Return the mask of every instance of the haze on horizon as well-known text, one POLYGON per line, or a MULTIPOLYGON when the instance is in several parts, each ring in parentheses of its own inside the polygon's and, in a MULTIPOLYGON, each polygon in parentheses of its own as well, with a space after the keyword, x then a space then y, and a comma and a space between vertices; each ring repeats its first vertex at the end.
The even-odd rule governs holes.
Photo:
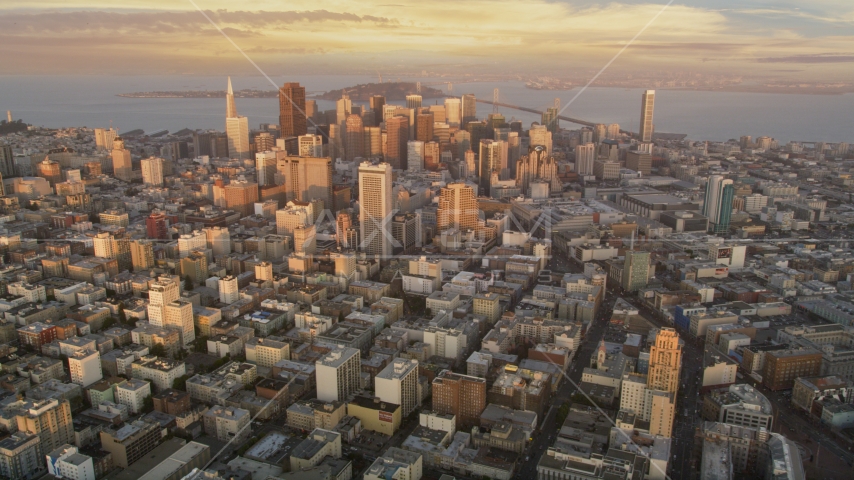
MULTIPOLYGON (((235 10, 235 3, 218 0, 195 1, 263 69, 273 75, 319 73, 357 73, 418 71, 534 75, 561 75, 599 69, 663 7, 665 2, 626 0, 599 2, 588 0, 473 0, 468 2, 403 0, 251 2, 251 10, 235 10)), ((255 70, 188 0, 127 0, 119 9, 114 1, 6 0, 0 8, 0 52, 5 74, 255 74, 255 70)), ((809 81, 850 81, 854 61, 854 3, 842 0, 813 0, 808 3, 792 0, 676 0, 611 67, 611 73, 687 71, 809 81)))

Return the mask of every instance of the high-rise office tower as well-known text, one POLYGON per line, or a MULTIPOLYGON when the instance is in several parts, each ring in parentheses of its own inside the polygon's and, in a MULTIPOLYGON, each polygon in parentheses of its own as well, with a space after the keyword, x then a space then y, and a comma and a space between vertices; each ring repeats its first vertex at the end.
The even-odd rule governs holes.
POLYGON ((306 157, 288 156, 279 160, 278 165, 279 172, 285 179, 287 201, 297 200, 303 202, 309 202, 313 200, 322 200, 324 208, 331 209, 333 200, 332 189, 332 162, 330 158, 324 157, 306 157))
POLYGON ((476 191, 472 186, 462 182, 454 182, 441 189, 436 219, 438 231, 454 228, 464 230, 476 229, 478 225, 479 214, 476 191))
POLYGON ((131 152, 125 148, 123 139, 120 137, 116 137, 114 141, 111 153, 113 170, 115 177, 124 181, 130 181, 132 174, 131 152))
POLYGON ((561 187, 561 183, 558 177, 557 168, 557 163, 554 158, 548 155, 546 147, 539 145, 533 145, 529 147, 528 154, 521 157, 517 163, 516 170, 516 184, 520 187, 523 194, 530 195, 529 187, 532 182, 538 180, 548 183, 550 191, 558 191, 561 187))
POLYGON ((360 230, 362 238, 361 249, 369 255, 378 255, 385 261, 392 253, 389 224, 391 220, 392 206, 392 166, 387 163, 372 164, 364 161, 359 167, 360 230))
POLYGON ((383 112, 384 107, 386 103, 386 98, 381 95, 373 95, 369 100, 369 104, 371 112, 373 112, 375 120, 375 125, 379 125, 384 121, 383 112))
POLYGON ((229 158, 236 159, 244 160, 249 159, 250 152, 249 141, 248 119, 237 114, 232 85, 229 76, 226 99, 227 103, 226 110, 226 134, 228 142, 229 158))
POLYGON ((559 130, 558 109, 557 107, 549 107, 543 112, 541 117, 542 123, 550 132, 555 133, 559 130))
POLYGON ((16 173, 13 150, 9 144, 0 144, 0 174, 4 178, 14 177, 16 173))
POLYGON ((348 235, 348 231, 353 230, 353 221, 352 216, 349 210, 342 210, 337 213, 336 220, 336 235, 338 246, 345 248, 354 248, 358 240, 352 242, 348 235))
POLYGON ((364 128, 363 145, 363 153, 365 157, 377 157, 382 155, 382 131, 380 127, 374 126, 364 128))
POLYGON ((239 213, 243 216, 247 216, 252 214, 254 209, 254 203, 258 201, 259 195, 258 184, 254 182, 249 182, 245 180, 237 180, 225 186, 224 191, 226 207, 239 213))
POLYGON ((307 120, 305 87, 295 82, 290 82, 283 85, 279 90, 279 104, 280 108, 279 112, 280 134, 280 138, 293 137, 298 137, 307 133, 307 120))
POLYGON ((444 102, 446 117, 446 122, 451 126, 459 127, 462 121, 461 104, 461 100, 458 98, 446 98, 444 102))
POLYGON ((163 158, 152 157, 150 158, 141 160, 141 166, 143 183, 147 185, 158 186, 162 186, 164 182, 163 167, 163 158))
POLYGON ((647 385, 649 389, 666 391, 672 393, 676 393, 679 385, 683 348, 683 344, 674 328, 663 327, 656 336, 655 343, 650 350, 647 385))
POLYGON ((424 168, 424 147, 425 143, 423 141, 415 140, 410 140, 407 145, 407 149, 408 171, 413 172, 421 172, 424 168))
POLYGON ((482 139, 479 145, 479 163, 478 173, 480 189, 488 196, 489 195, 493 172, 501 173, 506 157, 507 143, 502 141, 497 141, 486 139, 482 139), (502 154, 504 154, 504 158, 502 160, 502 154))
POLYGON ((444 105, 431 105, 428 107, 429 111, 433 116, 434 123, 446 123, 446 111, 444 105))
POLYGON ((166 305, 179 299, 180 295, 180 287, 172 278, 163 276, 158 279, 149 288, 149 294, 148 317, 150 324, 163 327, 166 318, 165 309, 166 305))
POLYGON ((382 114, 383 122, 386 122, 389 118, 394 117, 397 113, 397 109, 401 107, 395 105, 385 104, 382 108, 382 114))
POLYGON ((593 175, 593 169, 596 156, 596 145, 592 142, 590 143, 580 144, 575 147, 575 167, 577 175, 593 175))
POLYGON ((394 116, 386 120, 387 142, 387 150, 385 158, 388 163, 395 169, 407 169, 407 146, 409 139, 409 118, 401 116, 394 116))
POLYGON ((316 251, 316 229, 315 225, 300 225, 295 227, 293 232, 294 250, 297 253, 314 254, 316 251))
POLYGON ((412 109, 417 109, 421 108, 422 104, 422 96, 417 94, 406 95, 406 100, 407 108, 412 109))
POLYGON ((441 151, 439 143, 433 141, 425 142, 424 149, 424 169, 432 171, 438 171, 441 160, 441 151))
POLYGON ((361 372, 360 350, 338 346, 316 361, 315 369, 317 388, 317 398, 324 402, 345 401, 350 394, 361 388, 360 376, 361 372))
POLYGON ((319 135, 309 134, 300 136, 298 139, 299 156, 319 157, 323 157, 323 146, 322 137, 319 135))
POLYGON ((345 160, 353 162, 356 158, 363 156, 363 144, 364 136, 362 119, 359 115, 351 114, 346 117, 345 124, 344 138, 345 154, 345 160))
POLYGON ((646 286, 649 279, 650 257, 650 252, 629 250, 631 251, 626 251, 621 280, 621 288, 627 292, 633 292, 646 286))
POLYGON ((305 103, 306 107, 305 108, 305 113, 307 120, 311 120, 315 118, 318 114, 316 100, 306 100, 305 103))
POLYGON ((275 177, 277 170, 277 157, 276 152, 270 151, 266 151, 256 153, 256 174, 258 185, 264 187, 262 186, 276 185, 275 177))
POLYGON ((642 101, 640 125, 638 140, 643 143, 647 143, 651 142, 654 128, 653 119, 655 94, 655 90, 646 90, 642 96, 642 101))
POLYGON ((703 215, 709 219, 710 227, 715 234, 723 234, 728 231, 732 212, 732 206, 734 195, 734 190, 733 181, 721 175, 711 175, 706 186, 705 198, 703 208, 703 215))
POLYGON ((465 125, 471 122, 477 121, 476 106, 476 98, 474 94, 463 94, 461 101, 462 105, 461 107, 462 121, 462 125, 465 125))
POLYGON ((352 102, 348 95, 343 94, 341 99, 336 101, 336 123, 340 125, 346 121, 347 116, 352 113, 352 102))
POLYGON ((271 133, 267 132, 261 132, 254 136, 255 152, 259 153, 263 152, 272 151, 275 146, 276 148, 276 140, 271 133))
POLYGON ((416 125, 415 134, 416 132, 415 139, 424 142, 433 141, 433 133, 434 117, 432 113, 418 113, 415 118, 416 125))
POLYGON ((532 125, 531 129, 529 130, 530 146, 542 146, 546 147, 546 153, 551 155, 552 149, 552 132, 547 129, 545 125, 532 125))
POLYGON ((617 139, 620 135, 620 125, 615 123, 607 125, 606 130, 606 138, 611 139, 617 139))
POLYGON ((94 129, 94 134, 96 146, 96 149, 104 151, 107 151, 111 149, 113 144, 114 139, 118 136, 117 132, 113 127, 106 129, 98 128, 94 129))
POLYGON ((603 124, 596 124, 593 128, 593 142, 597 144, 601 144, 605 140, 607 139, 607 126, 603 124))

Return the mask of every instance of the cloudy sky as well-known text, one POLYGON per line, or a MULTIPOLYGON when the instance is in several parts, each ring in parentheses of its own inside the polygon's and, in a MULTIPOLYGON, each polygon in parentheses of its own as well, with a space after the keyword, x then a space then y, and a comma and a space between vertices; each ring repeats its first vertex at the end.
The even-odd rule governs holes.
MULTIPOLYGON (((195 73, 199 74, 254 73, 253 68, 193 5, 193 1, 263 68, 273 74, 297 71, 304 73, 421 69, 442 72, 568 73, 601 67, 649 22, 667 3, 632 0, 600 2, 589 0, 402 0, 318 1, 126 0, 120 2, 41 0, 4 0, 0 5, 0 64, 6 74, 88 74, 195 73)), ((851 80, 854 69, 854 1, 840 0, 674 0, 612 67, 613 71, 702 71, 811 80, 851 80)))

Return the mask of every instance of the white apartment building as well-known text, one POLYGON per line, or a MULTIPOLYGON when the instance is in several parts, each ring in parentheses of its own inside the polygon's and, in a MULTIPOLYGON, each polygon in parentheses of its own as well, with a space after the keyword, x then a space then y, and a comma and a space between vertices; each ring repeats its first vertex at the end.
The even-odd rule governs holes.
POLYGON ((103 378, 100 354, 97 350, 83 350, 74 353, 68 358, 71 381, 73 383, 86 387, 102 379, 103 378))
POLYGON ((151 395, 151 384, 149 381, 137 379, 129 379, 117 385, 115 391, 115 395, 116 403, 127 406, 130 414, 138 414, 143 411, 145 398, 151 395))
POLYGON ((375 378, 375 392, 377 397, 386 402, 401 405, 401 413, 404 417, 410 414, 421 402, 419 393, 418 372, 418 361, 414 359, 395 358, 393 362, 386 366, 375 378))
POLYGON ((316 362, 317 398, 322 401, 345 401, 349 394, 359 389, 361 381, 360 379, 361 367, 360 351, 357 349, 338 346, 316 362))

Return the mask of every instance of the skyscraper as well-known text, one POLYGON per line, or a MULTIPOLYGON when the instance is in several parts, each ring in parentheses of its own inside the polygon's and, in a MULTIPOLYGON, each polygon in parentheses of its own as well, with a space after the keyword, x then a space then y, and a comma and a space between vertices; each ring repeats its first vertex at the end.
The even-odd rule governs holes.
POLYGON ((547 154, 551 154, 553 142, 552 141, 552 132, 547 129, 545 125, 532 125, 529 131, 530 146, 537 146, 537 145, 546 147, 547 154))
POLYGON ((113 143, 113 147, 111 152, 113 171, 114 175, 119 179, 125 181, 131 181, 132 169, 131 156, 130 151, 124 148, 124 140, 120 137, 116 137, 113 143))
POLYGON ((309 134, 300 136, 298 139, 299 156, 319 157, 323 157, 323 147, 322 136, 309 134))
POLYGON ((676 394, 679 386, 683 344, 674 328, 663 327, 656 336, 655 343, 650 350, 647 387, 654 390, 660 390, 676 394))
POLYGON ((373 95, 369 100, 370 110, 373 112, 375 120, 375 125, 380 125, 384 121, 383 114, 383 108, 386 103, 386 98, 381 95, 373 95))
POLYGON ((387 149, 385 159, 394 169, 406 169, 407 165, 407 144, 409 140, 409 118, 401 116, 394 116, 386 120, 387 140, 387 149))
POLYGON ((226 108, 226 134, 228 143, 229 157, 233 159, 237 159, 244 160, 249 159, 250 150, 249 145, 249 137, 248 120, 246 117, 240 116, 237 113, 231 81, 229 76, 226 99, 227 103, 226 108))
POLYGON ((339 126, 344 123, 348 115, 352 114, 352 102, 348 95, 343 94, 341 99, 337 100, 336 105, 336 122, 339 126))
POLYGON ((446 123, 451 126, 459 127, 462 123, 461 104, 461 100, 458 98, 446 98, 444 102, 446 115, 446 123))
POLYGON ((362 241, 360 245, 362 250, 369 255, 379 255, 383 260, 388 258, 392 253, 391 234, 389 224, 391 220, 392 206, 392 166, 387 163, 373 164, 369 162, 363 162, 359 167, 358 173, 359 177, 360 220, 362 241))
POLYGON ((550 132, 555 133, 559 130, 558 109, 557 107, 549 107, 543 112, 541 117, 542 123, 550 132))
POLYGON ((456 228, 461 230, 476 229, 478 224, 479 214, 475 190, 472 186, 462 182, 454 182, 441 189, 436 219, 438 232, 451 228, 456 228))
POLYGON ((640 125, 639 134, 638 138, 640 142, 645 143, 651 142, 654 128, 653 119, 655 92, 654 90, 646 90, 642 96, 642 103, 640 125))
POLYGON ((433 141, 433 133, 434 117, 432 113, 420 113, 415 116, 416 125, 415 134, 415 139, 424 142, 433 141))
POLYGON ((0 174, 4 178, 8 178, 14 176, 16 171, 15 167, 13 150, 9 144, 0 144, 0 174))
POLYGON ((376 395, 381 401, 401 405, 401 414, 406 417, 422 403, 418 394, 419 390, 418 383, 418 361, 414 359, 396 358, 374 377, 376 395))
POLYGON ((575 151, 575 165, 577 175, 593 175, 593 169, 596 156, 596 145, 593 143, 587 143, 576 146, 575 151))
POLYGON ((162 186, 164 182, 163 169, 163 158, 152 157, 150 158, 141 160, 141 166, 143 183, 147 185, 158 186, 162 186))
POLYGON ((462 121, 462 125, 465 125, 471 122, 477 121, 476 106, 476 98, 474 94, 463 94, 461 101, 462 105, 461 107, 462 121))
POLYGON ((225 186, 224 191, 227 208, 238 212, 243 216, 247 216, 253 214, 254 204, 259 198, 258 184, 254 182, 249 182, 245 180, 237 180, 225 186))
POLYGON ((507 142, 486 139, 482 139, 479 145, 479 166, 478 173, 480 189, 488 196, 490 192, 490 188, 492 181, 492 176, 493 172, 502 172, 503 164, 506 160, 507 142), (502 160, 502 150, 505 156, 502 160))
POLYGON ((631 251, 626 251, 621 280, 621 288, 627 292, 633 292, 646 286, 649 279, 650 257, 650 252, 629 250, 631 251))
POLYGON ((406 95, 407 108, 412 109, 416 109, 421 108, 422 104, 422 96, 417 94, 406 95))
POLYGON ((96 146, 97 150, 106 151, 111 149, 113 144, 114 139, 118 136, 117 131, 112 127, 108 129, 104 129, 98 128, 94 129, 94 134, 96 146))
POLYGON ((364 138, 362 118, 359 115, 351 114, 346 117, 345 124, 344 140, 345 152, 345 160, 352 162, 358 157, 363 157, 363 142, 364 138))
POLYGON ((533 145, 529 147, 528 154, 523 156, 517 161, 516 172, 516 185, 520 187, 523 194, 530 195, 529 189, 532 181, 539 180, 549 183, 549 191, 558 191, 561 187, 561 183, 558 177, 557 168, 557 164, 554 158, 547 153, 546 147, 539 145, 533 145))
POLYGON ((277 157, 276 152, 270 151, 256 153, 256 174, 258 185, 261 186, 276 185, 275 178, 277 168, 277 157))
POLYGON ((332 183, 332 162, 330 158, 322 157, 306 157, 288 156, 278 161, 279 173, 284 176, 288 201, 296 200, 303 202, 308 202, 314 200, 322 200, 325 209, 333 208, 332 183))
POLYGON ((710 227, 715 234, 725 234, 728 230, 732 212, 732 206, 734 195, 734 190, 733 181, 721 175, 711 175, 706 186, 705 198, 703 208, 703 215, 709 219, 710 227))
POLYGON ((424 155, 425 151, 424 147, 425 143, 423 141, 415 140, 409 140, 407 147, 407 153, 408 171, 413 172, 421 172, 424 168, 424 155))
POLYGON ((298 137, 307 133, 307 127, 305 89, 298 83, 297 82, 285 83, 279 90, 279 103, 280 109, 279 113, 280 133, 280 138, 293 137, 298 137))
POLYGON ((134 270, 140 271, 138 270, 148 269, 154 266, 153 243, 149 240, 136 240, 129 243, 131 255, 132 263, 134 270))
POLYGON ((168 222, 164 213, 160 212, 152 212, 146 219, 146 229, 148 238, 157 239, 168 239, 168 222))
POLYGON ((441 158, 441 151, 439 143, 433 141, 425 142, 424 149, 424 169, 432 171, 438 171, 441 158))

